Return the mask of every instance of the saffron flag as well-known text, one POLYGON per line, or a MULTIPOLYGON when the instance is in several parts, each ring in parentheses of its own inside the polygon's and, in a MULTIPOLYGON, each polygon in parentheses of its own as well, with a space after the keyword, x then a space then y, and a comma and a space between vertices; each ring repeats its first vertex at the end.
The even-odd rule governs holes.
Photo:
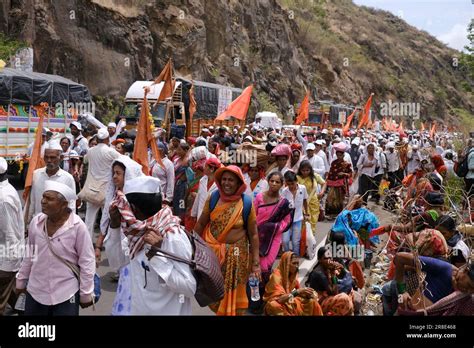
POLYGON ((155 80, 153 84, 158 84, 163 81, 164 81, 164 85, 157 100, 157 102, 165 100, 167 98, 172 97, 174 90, 175 80, 174 82, 173 75, 173 69, 171 57, 168 62, 163 69, 160 74, 155 80))
POLYGON ((192 125, 193 116, 197 109, 197 105, 194 94, 194 84, 192 84, 189 92, 190 100, 189 109, 190 121, 192 125))
POLYGON ((216 117, 215 121, 223 121, 228 118, 233 117, 240 120, 245 120, 250 105, 253 88, 253 85, 249 85, 251 86, 246 87, 240 96, 230 103, 226 110, 216 117))
POLYGON ((433 139, 434 139, 434 137, 436 130, 436 122, 433 122, 432 125, 430 132, 430 138, 433 139))
POLYGON ((351 114, 347 119, 346 123, 343 129, 343 134, 344 136, 348 136, 349 135, 349 131, 351 123, 357 110, 357 108, 354 108, 354 110, 351 114))
POLYGON ((309 118, 309 91, 308 91, 305 96, 298 111, 298 114, 295 123, 296 125, 300 125, 301 123, 309 118))
POLYGON ((44 167, 44 161, 41 157, 41 149, 43 140, 42 137, 44 117, 46 113, 47 103, 41 103, 36 109, 39 116, 39 120, 38 125, 36 130, 35 139, 33 147, 32 154, 29 160, 28 172, 27 173, 23 195, 24 200, 27 201, 28 200, 32 184, 33 174, 35 170, 44 167))
POLYGON ((367 101, 363 110, 362 117, 360 118, 359 123, 357 129, 359 129, 365 125, 368 124, 370 116, 370 109, 372 101, 372 96, 373 98, 374 93, 371 93, 371 94, 367 101))
POLYGON ((140 116, 137 128, 137 132, 133 154, 133 159, 142 166, 142 170, 145 175, 150 175, 151 169, 148 158, 148 147, 150 146, 153 158, 157 161, 160 167, 165 168, 158 151, 158 147, 153 135, 154 124, 150 112, 147 97, 149 90, 148 86, 145 90, 144 98, 142 102, 140 116))
POLYGON ((425 126, 423 122, 421 122, 421 132, 424 132, 425 130, 425 126))

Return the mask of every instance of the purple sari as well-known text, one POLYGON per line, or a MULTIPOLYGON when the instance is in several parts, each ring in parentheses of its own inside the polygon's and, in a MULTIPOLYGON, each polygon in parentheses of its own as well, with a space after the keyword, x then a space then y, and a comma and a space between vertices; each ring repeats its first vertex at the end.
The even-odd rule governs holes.
POLYGON ((282 234, 291 226, 292 209, 288 200, 284 198, 280 198, 278 202, 270 204, 266 204, 263 199, 263 193, 259 193, 254 200, 254 204, 256 212, 260 251, 260 261, 262 272, 270 271, 273 264, 276 259, 281 243, 282 234))

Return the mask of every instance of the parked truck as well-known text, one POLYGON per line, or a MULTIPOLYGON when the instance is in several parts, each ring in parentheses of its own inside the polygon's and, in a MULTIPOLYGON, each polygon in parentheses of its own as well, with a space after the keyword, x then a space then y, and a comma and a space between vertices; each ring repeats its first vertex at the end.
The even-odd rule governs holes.
MULTIPOLYGON (((242 89, 199 81, 192 81, 182 78, 177 78, 173 96, 167 100, 156 103, 164 84, 163 82, 153 85, 153 81, 136 81, 132 84, 127 92, 125 99, 125 105, 121 113, 126 119, 129 125, 134 125, 138 119, 140 112, 140 106, 144 96, 144 87, 150 87, 150 93, 146 96, 150 106, 150 111, 157 127, 161 127, 167 130, 170 137, 175 136, 182 138, 190 136, 197 136, 203 127, 214 123, 214 119, 222 112, 226 109, 228 105, 242 93, 242 89), (191 120, 189 111, 190 99, 190 90, 192 85, 194 85, 194 97, 196 101, 197 108, 191 120)), ((217 123, 231 126, 235 124, 240 124, 243 122, 236 120, 230 120, 217 123)))
POLYGON ((89 91, 85 86, 60 76, 33 72, 26 72, 4 67, 0 72, 0 156, 4 157, 9 163, 9 174, 17 176, 24 180, 28 159, 28 148, 34 141, 39 119, 39 105, 47 102, 46 115, 43 125, 56 135, 67 134, 71 122, 77 119, 79 113, 93 109, 93 105, 89 91))

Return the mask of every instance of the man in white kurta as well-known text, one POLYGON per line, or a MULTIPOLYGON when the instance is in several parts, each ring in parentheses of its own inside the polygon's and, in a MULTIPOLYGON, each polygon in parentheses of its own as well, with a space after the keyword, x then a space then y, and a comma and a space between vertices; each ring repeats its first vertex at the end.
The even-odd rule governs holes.
MULTIPOLYGON (((197 284, 189 266, 184 263, 178 262, 162 256, 154 256, 149 260, 146 254, 151 247, 148 243, 132 258, 128 257, 130 253, 128 239, 120 229, 109 228, 109 232, 104 242, 110 266, 118 269, 130 262, 131 278, 131 315, 192 315, 191 299, 195 293, 197 284)), ((160 248, 181 258, 192 260, 192 246, 185 232, 178 224, 173 230, 163 234, 163 238, 160 248)), ((124 187, 124 193, 128 194, 136 192, 145 193, 159 192, 160 188, 159 180, 148 176, 144 176, 127 182, 124 187)), ((172 216, 172 212, 170 207, 163 204, 163 208, 157 207, 158 213, 163 218, 178 219, 172 216)), ((169 224, 165 225, 169 228, 169 224)))
POLYGON ((14 308, 16 297, 13 293, 13 285, 15 281, 15 276, 20 267, 22 258, 24 254, 25 239, 24 236, 24 225, 21 201, 16 190, 8 181, 6 177, 6 173, 8 165, 4 158, 0 156, 0 247, 3 251, 0 255, 0 315, 2 315, 7 302, 14 308))
POLYGON ((324 161, 321 157, 314 154, 315 148, 315 144, 311 143, 306 146, 306 151, 307 155, 303 156, 303 160, 308 160, 310 163, 312 167, 314 172, 318 174, 323 178, 324 178, 327 172, 325 166, 324 161))
MULTIPOLYGON (((102 128, 97 132, 98 145, 89 149, 83 161, 88 164, 88 170, 87 177, 91 176, 100 188, 100 183, 104 183, 104 190, 105 188, 105 183, 109 180, 113 162, 117 159, 120 155, 115 149, 109 146, 109 134, 107 128, 102 128)), ((90 202, 87 202, 87 207, 85 219, 85 223, 89 231, 92 240, 94 241, 93 236, 96 217, 99 209, 103 207, 104 201, 101 205, 90 202)), ((86 186, 88 183, 86 180, 86 186)))

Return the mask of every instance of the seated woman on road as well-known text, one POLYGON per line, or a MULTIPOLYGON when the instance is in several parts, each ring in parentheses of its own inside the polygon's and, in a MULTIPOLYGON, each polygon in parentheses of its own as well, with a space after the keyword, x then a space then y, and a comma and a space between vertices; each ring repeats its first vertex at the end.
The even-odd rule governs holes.
POLYGON ((297 280, 299 260, 297 256, 290 251, 283 253, 278 267, 274 270, 266 287, 264 298, 263 298, 266 303, 265 308, 265 314, 269 315, 290 316, 322 316, 322 311, 318 301, 318 297, 315 291, 310 288, 302 288, 297 280))
POLYGON ((318 251, 318 263, 309 276, 307 284, 312 288, 318 292, 319 302, 323 311, 324 315, 331 316, 350 316, 354 315, 356 304, 359 308, 360 300, 360 296, 357 292, 353 291, 352 284, 352 275, 339 263, 333 260, 331 251, 327 245, 326 247, 321 247, 318 251))
POLYGON ((246 285, 249 278, 249 270, 260 279, 261 277, 259 251, 259 245, 255 212, 250 197, 244 195, 246 188, 242 172, 239 167, 232 165, 218 169, 215 174, 215 180, 218 190, 214 192, 208 197, 201 215, 195 227, 195 232, 202 236, 215 253, 220 261, 225 283, 225 294, 222 300, 209 307, 219 315, 225 315, 232 316, 245 314, 248 307, 248 302, 246 290, 246 285), (245 218, 245 207, 250 204, 250 210, 245 218), (211 207, 211 202, 217 197, 216 205, 211 207))

